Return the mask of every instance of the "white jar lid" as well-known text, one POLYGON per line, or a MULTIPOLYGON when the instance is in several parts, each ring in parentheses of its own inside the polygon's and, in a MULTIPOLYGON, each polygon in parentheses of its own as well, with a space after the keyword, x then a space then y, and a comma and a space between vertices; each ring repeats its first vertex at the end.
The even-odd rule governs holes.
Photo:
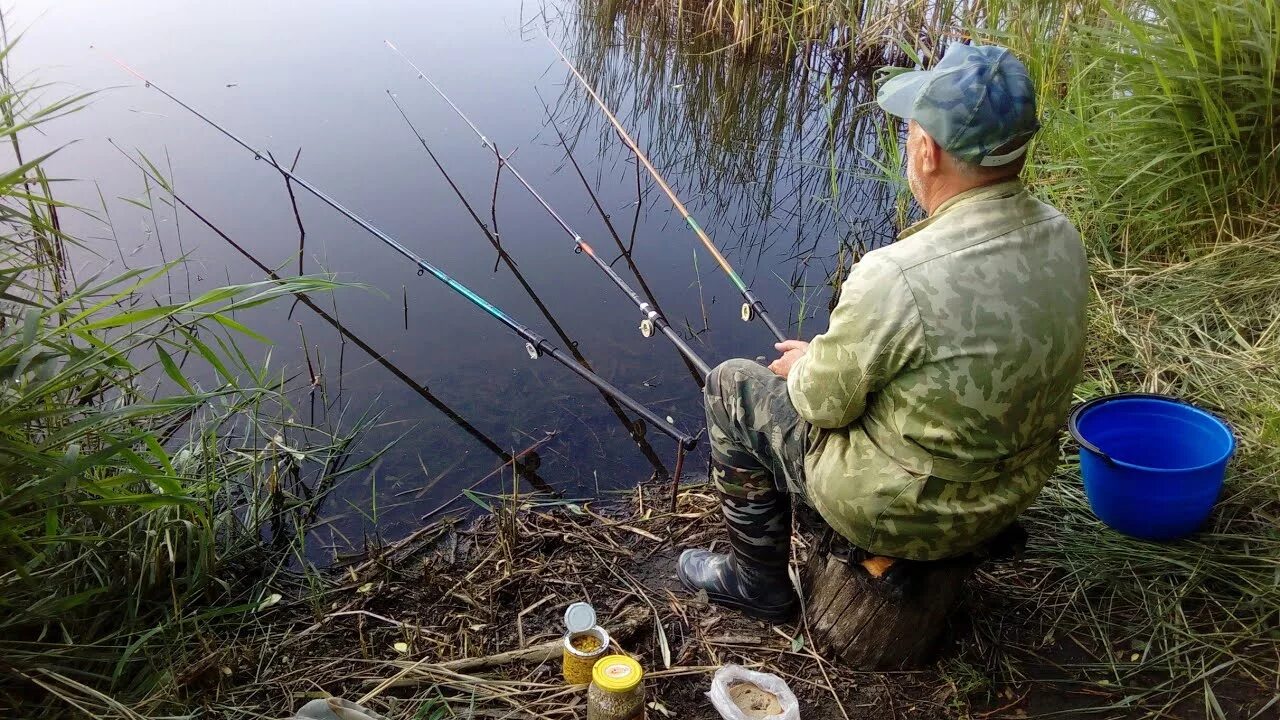
POLYGON ((571 633, 583 632, 590 629, 596 625, 596 614, 593 607, 589 604, 584 602, 577 602, 569 605, 565 612, 564 619, 567 630, 571 633))

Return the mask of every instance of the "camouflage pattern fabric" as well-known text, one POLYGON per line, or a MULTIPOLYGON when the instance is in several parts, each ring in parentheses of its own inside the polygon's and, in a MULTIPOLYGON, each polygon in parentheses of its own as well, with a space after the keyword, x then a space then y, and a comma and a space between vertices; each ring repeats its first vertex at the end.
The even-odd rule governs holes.
POLYGON ((876 101, 889 114, 916 121, 947 153, 969 162, 995 166, 1012 162, 1024 153, 1026 144, 1040 127, 1036 114, 1036 95, 1034 85, 1024 64, 1008 48, 954 43, 948 47, 941 60, 930 70, 895 72, 878 90, 876 101))
POLYGON ((712 473, 732 551, 727 554, 698 549, 685 550, 677 561, 677 575, 684 586, 692 592, 705 591, 710 601, 741 610, 752 616, 773 621, 785 621, 794 614, 797 600, 788 576, 791 532, 790 496, 786 491, 775 486, 772 475, 767 470, 734 468, 713 460, 712 473))
POLYGON ((790 499, 787 492, 775 486, 774 479, 768 471, 736 468, 712 463, 712 479, 721 503, 721 509, 734 553, 738 561, 738 575, 743 576, 747 586, 759 584, 752 582, 758 574, 771 582, 776 582, 779 576, 786 577, 791 531, 790 499))
POLYGON ((758 363, 743 359, 733 359, 716 366, 708 376, 704 391, 710 447, 713 458, 722 465, 747 470, 763 470, 782 482, 790 492, 804 496, 805 441, 810 427, 799 415, 789 396, 786 381, 758 363))
POLYGON ((833 528, 855 545, 878 554, 927 561, 969 552, 1000 531, 1034 500, 1058 460, 1057 443, 1081 371, 1088 286, 1086 261, 1078 233, 1058 211, 1032 198, 1017 180, 960 194, 902 233, 897 243, 868 253, 845 281, 827 332, 814 338, 807 353, 794 365, 786 384, 798 419, 783 414, 770 386, 747 383, 743 397, 711 402, 713 392, 724 396, 724 373, 707 389, 713 453, 737 457, 744 453, 782 469, 790 484, 797 475, 787 460, 799 445, 793 435, 805 427, 803 487, 810 502, 833 528), (734 417, 718 430, 715 404, 734 417), (776 453, 759 458, 761 444, 776 453))
POLYGON ((705 590, 711 601, 741 610, 755 617, 775 621, 790 619, 797 605, 787 573, 792 525, 790 487, 802 492, 805 438, 808 428, 792 406, 784 380, 757 363, 745 360, 731 360, 713 369, 706 382, 705 397, 712 456, 711 474, 732 550, 728 555, 694 548, 682 553, 677 563, 677 575, 689 591, 705 590))

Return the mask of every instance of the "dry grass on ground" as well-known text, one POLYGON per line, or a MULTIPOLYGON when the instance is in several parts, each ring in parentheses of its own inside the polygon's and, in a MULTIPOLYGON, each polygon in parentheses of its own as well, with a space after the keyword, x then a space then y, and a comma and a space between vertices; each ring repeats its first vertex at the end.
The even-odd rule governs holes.
MULTIPOLYGON (((801 700, 805 718, 1008 718, 1111 705, 1126 691, 1108 685, 1089 640, 1052 627, 1055 619, 1036 609, 1038 592, 1054 581, 1034 560, 983 566, 948 632, 935 664, 913 672, 857 673, 832 664, 814 653, 802 625, 773 627, 709 605, 680 591, 671 568, 680 548, 724 542, 713 496, 701 485, 683 489, 676 513, 669 512, 664 487, 645 487, 627 495, 580 505, 528 497, 494 504, 494 512, 467 526, 447 518, 367 558, 337 569, 312 599, 287 600, 261 613, 235 637, 209 642, 209 654, 177 674, 176 695, 220 718, 278 718, 311 698, 334 695, 361 700, 391 718, 585 718, 583 687, 566 687, 559 677, 562 609, 572 601, 589 600, 607 626, 648 671, 649 718, 718 718, 704 695, 716 667, 731 662, 783 675, 801 700), (502 664, 514 652, 524 658, 502 664)), ((1265 701, 1263 694, 1245 687, 1236 701, 1225 691, 1222 699, 1247 717, 1265 701)), ((809 545, 803 537, 795 544, 798 561, 809 545)))

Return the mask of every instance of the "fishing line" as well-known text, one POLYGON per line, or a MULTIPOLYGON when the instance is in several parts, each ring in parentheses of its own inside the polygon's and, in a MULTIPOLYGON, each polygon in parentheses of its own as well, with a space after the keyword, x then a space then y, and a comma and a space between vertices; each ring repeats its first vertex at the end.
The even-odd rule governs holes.
MULTIPOLYGON (((498 253, 497 263, 505 262, 513 276, 525 291, 578 363, 589 369, 594 369, 579 349, 578 343, 570 338, 524 276, 515 260, 502 246, 497 236, 481 218, 407 115, 393 93, 387 91, 388 97, 399 112, 435 166, 482 233, 498 253)), ((669 476, 667 469, 657 457, 644 437, 643 420, 632 421, 623 411, 622 407, 610 396, 602 393, 602 397, 629 433, 643 456, 653 465, 656 472, 663 476, 669 476)))

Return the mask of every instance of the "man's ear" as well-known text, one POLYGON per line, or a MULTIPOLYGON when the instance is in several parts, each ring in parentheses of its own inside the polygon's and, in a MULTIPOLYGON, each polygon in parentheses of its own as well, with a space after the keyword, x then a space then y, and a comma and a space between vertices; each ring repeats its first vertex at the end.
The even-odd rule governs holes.
POLYGON ((922 129, 919 129, 920 139, 921 171, 925 174, 936 174, 940 169, 942 161, 942 149, 938 143, 926 132, 922 129))

